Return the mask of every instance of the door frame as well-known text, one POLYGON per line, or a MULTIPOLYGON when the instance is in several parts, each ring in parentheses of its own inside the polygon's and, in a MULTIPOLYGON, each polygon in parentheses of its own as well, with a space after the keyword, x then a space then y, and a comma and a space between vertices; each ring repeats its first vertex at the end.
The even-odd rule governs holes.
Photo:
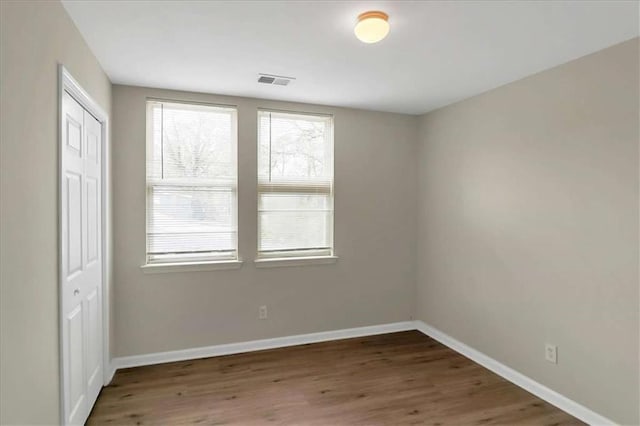
POLYGON ((102 361, 103 385, 106 386, 112 379, 114 371, 111 365, 110 348, 110 290, 111 256, 110 199, 110 171, 109 116, 92 98, 73 77, 63 64, 58 64, 58 177, 57 181, 58 227, 58 320, 60 415, 61 424, 65 424, 66 415, 65 410, 65 363, 63 357, 63 350, 62 331, 64 316, 62 299, 63 295, 62 289, 64 281, 62 274, 62 247, 63 243, 62 228, 62 204, 61 200, 63 179, 62 173, 63 121, 63 95, 66 90, 77 102, 100 122, 102 142, 101 153, 102 157, 101 170, 101 208, 102 256, 101 263, 102 275, 102 317, 103 339, 102 361))

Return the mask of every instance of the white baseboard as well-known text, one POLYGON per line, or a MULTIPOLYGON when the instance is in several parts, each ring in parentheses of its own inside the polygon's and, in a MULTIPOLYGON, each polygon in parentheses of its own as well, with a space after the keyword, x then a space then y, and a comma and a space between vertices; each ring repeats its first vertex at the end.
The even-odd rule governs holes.
POLYGON ((112 380, 116 371, 116 368, 113 362, 109 362, 109 363, 105 369, 106 370, 104 376, 104 384, 105 386, 109 384, 112 380))
POLYGON ((416 329, 413 321, 406 321, 394 323, 314 333, 236 343, 218 345, 180 350, 114 358, 111 364, 117 369, 179 361, 234 354, 299 345, 366 336, 412 330, 416 329))
POLYGON ((439 330, 420 321, 415 321, 415 329, 445 345, 520 387, 577 418, 591 425, 615 425, 615 422, 608 419, 526 376, 446 334, 439 330))

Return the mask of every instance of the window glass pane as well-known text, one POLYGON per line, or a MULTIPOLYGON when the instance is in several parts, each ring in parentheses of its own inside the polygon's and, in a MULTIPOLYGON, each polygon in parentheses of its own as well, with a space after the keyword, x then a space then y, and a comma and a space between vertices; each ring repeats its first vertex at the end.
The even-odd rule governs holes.
POLYGON ((231 177, 235 179, 236 173, 235 143, 230 140, 234 135, 232 129, 234 117, 228 110, 222 110, 212 107, 177 104, 163 103, 154 107, 153 112, 153 177, 164 179, 177 178, 185 178, 201 180, 212 179, 220 177, 231 177))
POLYGON ((283 180, 300 181, 313 180, 319 178, 330 178, 332 174, 332 157, 329 127, 330 118, 278 113, 268 113, 260 117, 260 165, 259 172, 261 179, 269 181, 278 181, 283 180))
POLYGON ((260 251, 281 250, 296 250, 330 248, 331 244, 327 230, 331 219, 331 212, 321 211, 263 211, 259 212, 260 230, 260 251))
POLYGON ((150 240, 150 253, 204 252, 209 251, 235 250, 235 224, 232 206, 234 199, 233 191, 221 189, 178 187, 157 187, 150 188, 152 208, 150 212, 148 232, 150 240))

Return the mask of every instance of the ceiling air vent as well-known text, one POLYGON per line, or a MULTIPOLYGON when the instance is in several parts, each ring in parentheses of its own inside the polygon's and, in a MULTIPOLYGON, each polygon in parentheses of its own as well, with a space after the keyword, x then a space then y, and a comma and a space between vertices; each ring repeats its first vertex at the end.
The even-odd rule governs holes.
POLYGON ((258 82, 260 83, 274 85, 286 86, 292 82, 296 78, 281 76, 265 74, 258 74, 258 82))

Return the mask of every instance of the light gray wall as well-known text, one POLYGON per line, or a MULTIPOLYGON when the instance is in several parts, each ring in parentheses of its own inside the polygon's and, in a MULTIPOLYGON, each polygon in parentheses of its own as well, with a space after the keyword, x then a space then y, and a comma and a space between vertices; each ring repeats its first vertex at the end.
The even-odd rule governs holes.
POLYGON ((33 1, 15 2, 1 1, 0 6, 0 224, 2 231, 0 251, 0 424, 54 424, 59 422, 59 358, 58 339, 57 202, 58 86, 58 63, 63 63, 79 82, 107 112, 111 106, 111 84, 60 3, 56 1, 33 1))
POLYGON ((115 349, 118 356, 173 350, 408 320, 411 314, 415 282, 415 244, 417 165, 415 160, 418 121, 414 116, 151 89, 115 85, 113 91, 114 188, 115 349), (140 268, 145 261, 145 97, 196 101, 237 105, 239 122, 239 251, 245 262, 241 270, 155 274, 144 274, 140 268), (253 263, 257 247, 256 140, 258 107, 335 114, 335 248, 339 259, 336 264, 265 269, 256 269, 253 263), (259 305, 268 305, 269 319, 263 322, 257 319, 259 305))
MULTIPOLYGON (((422 118, 356 110, 118 86, 113 88, 115 244, 115 354, 121 356, 407 320, 413 312, 422 320, 610 418, 623 423, 638 423, 638 378, 638 43, 636 39, 426 115, 422 118), (241 270, 144 275, 139 267, 144 262, 145 96, 239 105, 240 251, 246 262, 241 270), (336 116, 336 250, 341 259, 333 265, 256 269, 252 262, 256 244, 256 109, 260 107, 330 113, 336 116), (559 365, 547 364, 542 356, 545 341, 559 345, 559 365), (269 321, 257 321, 257 307, 269 305, 269 321)), ((111 85, 59 2, 0 2, 0 225, 0 423, 57 423, 59 416, 57 245, 57 63, 61 61, 107 112, 111 109, 111 85)))
POLYGON ((639 93, 638 39, 634 39, 423 116, 420 134, 418 277, 416 314, 419 319, 611 419, 626 424, 638 424, 639 387, 638 192, 639 93), (556 366, 544 360, 544 342, 558 345, 559 362, 556 366))

